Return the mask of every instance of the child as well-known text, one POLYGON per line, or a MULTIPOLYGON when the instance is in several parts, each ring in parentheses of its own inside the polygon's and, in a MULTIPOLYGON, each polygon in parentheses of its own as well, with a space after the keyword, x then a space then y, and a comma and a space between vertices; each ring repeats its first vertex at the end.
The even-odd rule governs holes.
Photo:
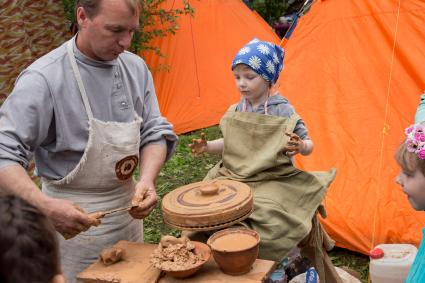
MULTIPOLYGON (((401 168, 401 172, 396 179, 396 183, 400 185, 403 191, 407 196, 408 200, 413 208, 416 210, 421 211, 425 210, 425 126, 418 123, 409 127, 405 131, 407 137, 404 143, 401 144, 396 154, 396 158, 397 162, 401 168)), ((408 277, 405 282, 410 283, 425 282, 425 244, 423 239, 414 262, 410 270, 408 277)), ((425 237, 425 228, 422 233, 425 237)))
POLYGON ((46 217, 38 209, 22 199, 15 196, 10 195, 8 196, 0 196, 0 282, 9 283, 25 282, 38 283, 61 283, 65 282, 60 269, 58 243, 55 230, 53 226, 46 217))
MULTIPOLYGON (((261 114, 285 117, 290 117, 295 114, 293 106, 289 103, 287 99, 276 93, 271 96, 272 88, 276 82, 283 67, 284 50, 280 47, 268 42, 264 42, 254 39, 241 49, 235 57, 232 63, 232 69, 235 79, 237 88, 241 94, 241 100, 234 110, 238 112, 252 112, 261 114)), ((292 156, 298 153, 305 155, 309 155, 313 149, 313 143, 309 136, 303 120, 297 119, 293 133, 284 133, 290 138, 284 152, 288 156, 292 156)), ((201 135, 201 139, 196 139, 190 146, 194 155, 197 156, 205 152, 216 154, 221 154, 224 147, 224 143, 223 139, 211 141, 206 141, 205 135, 201 135)))
POLYGON ((323 250, 324 238, 323 231, 315 215, 328 187, 335 175, 335 170, 318 173, 311 173, 299 170, 293 166, 291 158, 296 154, 309 155, 313 149, 313 143, 309 137, 304 123, 285 98, 276 93, 272 95, 272 88, 276 82, 283 67, 284 50, 274 44, 254 39, 239 51, 231 64, 237 87, 241 95, 241 101, 236 105, 231 106, 220 121, 220 128, 224 138, 208 142, 204 134, 189 145, 195 156, 205 152, 221 154, 223 159, 211 170, 204 179, 228 179, 246 183, 252 188, 254 197, 254 212, 245 220, 241 224, 260 233, 261 238, 259 258, 278 261, 287 256, 289 251, 301 243, 305 244, 301 249, 302 254, 307 254, 315 266, 323 282, 341 282, 323 250))

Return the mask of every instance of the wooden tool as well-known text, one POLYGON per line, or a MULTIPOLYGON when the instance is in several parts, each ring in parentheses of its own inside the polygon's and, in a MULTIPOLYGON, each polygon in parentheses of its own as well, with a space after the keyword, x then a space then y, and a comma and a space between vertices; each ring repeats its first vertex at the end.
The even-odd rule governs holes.
POLYGON ((98 219, 105 217, 107 215, 122 211, 128 211, 134 207, 138 207, 136 206, 129 205, 129 206, 119 208, 110 210, 108 211, 101 211, 88 214, 90 215, 90 216, 95 218, 98 219))

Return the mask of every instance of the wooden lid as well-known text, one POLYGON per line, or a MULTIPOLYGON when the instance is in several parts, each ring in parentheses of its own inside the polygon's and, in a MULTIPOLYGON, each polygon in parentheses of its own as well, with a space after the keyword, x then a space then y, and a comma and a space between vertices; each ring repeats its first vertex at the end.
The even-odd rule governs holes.
POLYGON ((253 196, 249 186, 240 182, 229 180, 216 180, 204 182, 204 181, 191 184, 178 188, 165 195, 162 201, 162 209, 164 220, 167 224, 178 229, 187 230, 204 231, 227 227, 244 219, 252 212, 253 206, 253 196))

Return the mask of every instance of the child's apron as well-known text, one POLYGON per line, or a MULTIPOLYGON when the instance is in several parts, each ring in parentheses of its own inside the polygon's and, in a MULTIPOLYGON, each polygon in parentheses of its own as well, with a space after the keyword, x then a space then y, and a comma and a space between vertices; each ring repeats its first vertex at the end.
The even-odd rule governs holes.
MULTIPOLYGON (((42 190, 48 195, 55 198, 67 199, 77 204, 87 212, 103 211, 128 206, 134 194, 135 183, 133 179, 133 172, 138 165, 139 153, 141 118, 136 115, 135 121, 127 123, 115 122, 103 122, 94 118, 88 100, 75 59, 70 41, 68 45, 68 56, 70 57, 74 75, 77 81, 81 95, 89 120, 89 138, 83 155, 77 166, 66 176, 60 180, 42 180, 42 190)), ((81 233, 72 239, 66 240, 59 236, 60 244, 61 262, 65 277, 68 283, 76 282, 76 275, 95 261, 102 250, 114 244, 119 240, 142 241, 142 221, 133 219, 128 212, 120 212, 106 216, 98 227, 92 227, 87 231, 81 233)))
POLYGON ((289 139, 285 132, 292 133, 299 117, 295 114, 288 118, 255 113, 235 112, 233 105, 221 119, 220 125, 224 140, 223 158, 208 174, 205 179, 229 179, 244 182, 252 188, 254 196, 254 212, 242 224, 259 232, 261 237, 259 258, 280 261, 294 247, 310 233, 313 217, 335 175, 334 169, 327 172, 313 173, 302 171, 294 167, 290 158, 285 155, 282 151, 289 139))

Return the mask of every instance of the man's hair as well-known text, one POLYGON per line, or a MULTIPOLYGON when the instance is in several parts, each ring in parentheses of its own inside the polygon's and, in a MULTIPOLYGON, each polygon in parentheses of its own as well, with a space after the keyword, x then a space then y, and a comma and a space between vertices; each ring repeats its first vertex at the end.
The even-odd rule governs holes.
POLYGON ((425 177, 425 160, 421 159, 419 159, 417 155, 415 153, 407 151, 407 146, 405 142, 403 142, 399 147, 396 153, 395 158, 397 162, 401 167, 404 170, 409 173, 413 173, 417 168, 425 177))
POLYGON ((54 276, 61 273, 58 243, 55 230, 52 224, 46 216, 38 209, 24 200, 16 196, 8 195, 0 195, 0 282, 9 283, 23 282, 40 283, 51 282, 54 276))
MULTIPOLYGON (((77 0, 75 11, 79 8, 77 7, 83 7, 88 17, 91 19, 97 15, 100 9, 101 4, 103 0, 77 0)), ((140 1, 141 0, 122 0, 125 1, 131 11, 134 15, 139 11, 141 11, 142 5, 140 1)))

